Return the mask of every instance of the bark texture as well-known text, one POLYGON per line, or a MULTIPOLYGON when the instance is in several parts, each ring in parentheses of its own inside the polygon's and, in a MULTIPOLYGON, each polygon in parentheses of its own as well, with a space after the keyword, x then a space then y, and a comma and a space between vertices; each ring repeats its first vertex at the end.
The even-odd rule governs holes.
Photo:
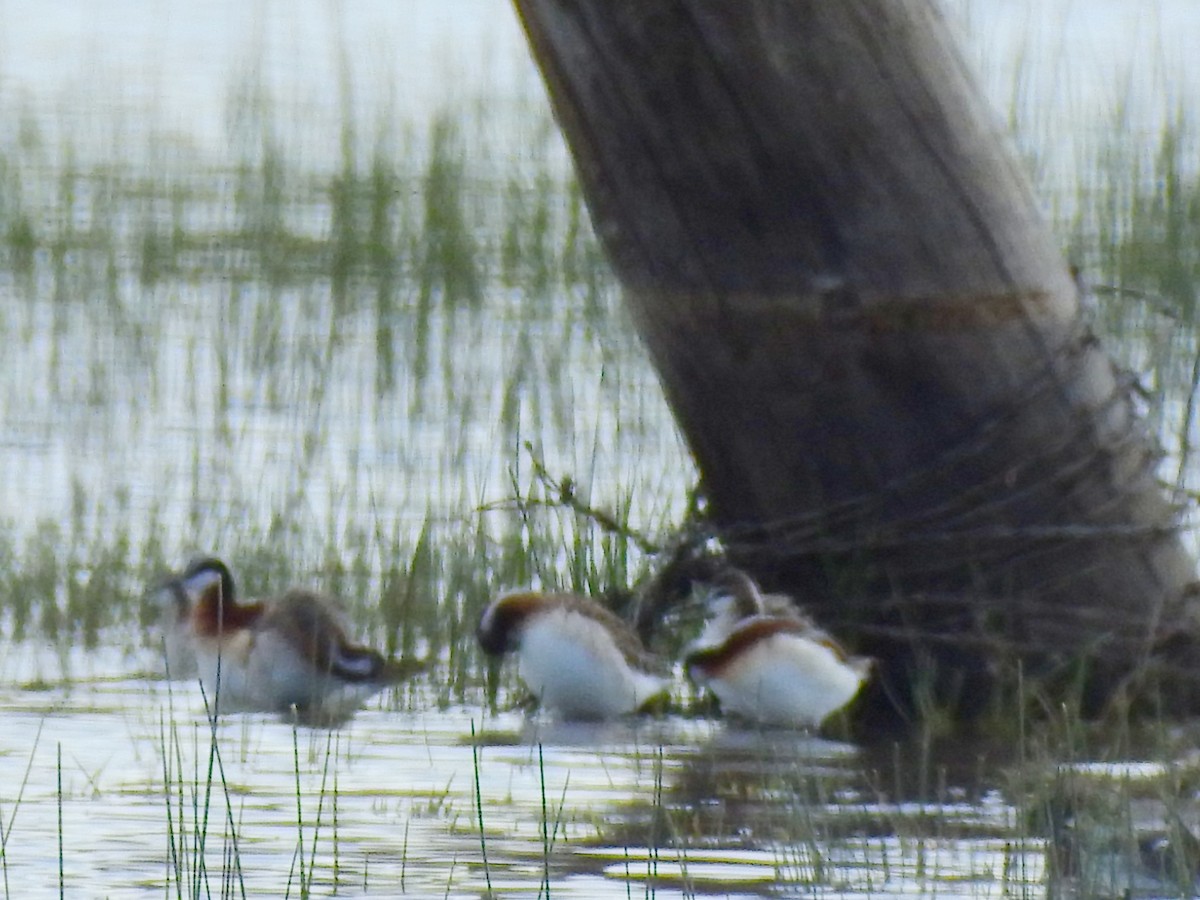
POLYGON ((1178 539, 1175 511, 1154 478, 1158 452, 1138 416, 1129 387, 1080 316, 1076 289, 1005 134, 985 107, 934 4, 919 0, 515 0, 579 172, 596 228, 624 285, 629 306, 700 469, 714 518, 733 558, 773 589, 791 590, 826 627, 881 662, 881 678, 866 713, 933 702, 977 710, 1005 677, 1081 685, 1092 709, 1170 649, 1165 700, 1191 706, 1194 561, 1178 539))

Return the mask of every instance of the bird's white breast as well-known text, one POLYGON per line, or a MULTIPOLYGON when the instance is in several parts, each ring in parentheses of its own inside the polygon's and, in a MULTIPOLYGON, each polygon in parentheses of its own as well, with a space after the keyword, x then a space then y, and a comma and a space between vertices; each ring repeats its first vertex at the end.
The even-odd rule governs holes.
POLYGON ((862 684, 862 674, 844 661, 829 647, 800 635, 790 634, 775 634, 756 642, 722 666, 719 673, 705 681, 720 701, 724 710, 772 724, 815 726, 852 699, 862 684))
POLYGON ((518 673, 529 689, 538 695, 544 705, 567 717, 586 718, 604 718, 634 711, 665 688, 665 680, 653 674, 631 667, 606 628, 594 619, 566 609, 552 609, 535 615, 523 628, 520 641, 518 673))

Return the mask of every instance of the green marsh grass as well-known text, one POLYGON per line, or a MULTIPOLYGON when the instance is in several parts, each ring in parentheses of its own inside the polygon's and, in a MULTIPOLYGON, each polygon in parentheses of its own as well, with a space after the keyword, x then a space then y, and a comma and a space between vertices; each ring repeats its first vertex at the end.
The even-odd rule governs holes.
POLYGON ((63 845, 64 847, 64 834, 62 810, 62 747, 61 742, 56 745, 56 768, 57 782, 56 786, 57 810, 58 858, 58 882, 60 899, 65 896, 65 874, 63 845))
POLYGON ((305 856, 305 842, 306 836, 299 745, 299 729, 293 724, 292 735, 295 786, 297 841, 292 865, 287 884, 287 895, 290 896, 294 875, 299 898, 305 900, 312 895, 316 869, 318 847, 327 795, 331 800, 331 813, 334 819, 332 843, 332 879, 335 887, 338 879, 337 858, 336 806, 337 802, 336 773, 333 774, 332 794, 328 791, 331 772, 331 764, 337 757, 334 746, 334 732, 330 730, 325 733, 324 764, 322 768, 317 810, 310 823, 311 837, 306 861, 305 856))
POLYGON ((488 861, 486 832, 484 822, 484 806, 480 781, 481 751, 477 737, 474 719, 470 726, 474 799, 480 846, 480 856, 488 897, 492 895, 491 871, 488 861))
MULTIPOLYGON (((7 822, 0 818, 0 872, 3 876, 5 899, 13 896, 10 887, 8 865, 8 845, 29 781, 37 749, 41 739, 43 722, 39 726, 32 741, 27 764, 15 797, 12 801, 12 808, 7 817, 7 822)), ((0 809, 0 817, 4 811, 0 809)), ((61 786, 58 791, 61 795, 61 786)))

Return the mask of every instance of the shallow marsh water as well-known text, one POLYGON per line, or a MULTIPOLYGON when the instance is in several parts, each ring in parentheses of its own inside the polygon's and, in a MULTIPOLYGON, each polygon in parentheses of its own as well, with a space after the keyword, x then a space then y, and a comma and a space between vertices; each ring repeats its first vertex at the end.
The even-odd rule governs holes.
MULTIPOLYGON (((497 588, 534 582, 593 589, 629 583, 648 558, 637 542, 596 532, 537 482, 536 463, 650 539, 680 521, 694 473, 594 244, 512 11, 490 0, 287 4, 62 4, 0 3, 0 488, 0 625, 0 816, 5 896, 57 896, 80 896, 277 895, 455 896, 618 896, 1037 897, 1058 891, 1044 848, 1049 833, 1008 771, 1019 748, 874 749, 696 717, 573 728, 516 712, 490 713, 469 632, 479 608, 497 588), (338 732, 296 729, 272 716, 227 716, 215 726, 222 770, 209 777, 211 732, 197 688, 158 679, 149 634, 135 628, 146 583, 197 549, 230 555, 251 592, 300 581, 347 598, 359 632, 378 643, 437 657, 437 675, 375 702, 338 732)), ((1189 0, 1093 0, 1089 4, 954 0, 991 97, 1012 122, 1058 225, 1090 271, 1141 282, 1115 243, 1129 232, 1136 184, 1154 181, 1163 132, 1200 92, 1193 42, 1200 8, 1189 0), (1127 182, 1080 174, 1118 130, 1127 182), (1107 232, 1094 206, 1109 199, 1122 210, 1107 232)), ((1164 389, 1159 423, 1168 446, 1187 418, 1195 331, 1149 318, 1130 294, 1102 310, 1105 321, 1136 320, 1118 349, 1164 389)), ((1033 764, 1127 785, 1170 775, 1173 763, 1079 753, 1033 764)), ((1087 881, 1078 896, 1121 895, 1134 878, 1118 860, 1115 875, 1087 881)), ((1120 814, 1154 827, 1171 816, 1130 804, 1120 814)), ((1182 896, 1164 880, 1140 879, 1143 896, 1182 896)), ((1172 814, 1195 816, 1187 789, 1172 814)), ((1184 239, 1179 270, 1197 265, 1184 239)), ((1183 172, 1195 165, 1183 132, 1183 172)), ((1181 309, 1191 282, 1176 277, 1181 309)))
POLYGON ((61 849, 67 896, 231 895, 273 896, 310 890, 317 895, 478 897, 488 889, 511 896, 765 896, 894 897, 917 890, 946 897, 1037 896, 1043 873, 1039 842, 1014 840, 1014 813, 1003 801, 956 794, 943 802, 913 803, 891 797, 863 774, 860 752, 851 745, 795 733, 746 730, 707 719, 653 718, 602 724, 565 724, 517 713, 487 715, 478 707, 439 707, 418 685, 372 705, 336 732, 294 727, 275 716, 229 715, 211 730, 200 691, 192 685, 128 675, 143 657, 99 652, 76 660, 71 685, 10 686, 0 691, 5 733, 0 762, 0 814, 5 826, 4 865, 10 897, 56 896, 61 849), (221 757, 207 799, 212 734, 221 757), (909 821, 883 834, 871 823, 909 821))

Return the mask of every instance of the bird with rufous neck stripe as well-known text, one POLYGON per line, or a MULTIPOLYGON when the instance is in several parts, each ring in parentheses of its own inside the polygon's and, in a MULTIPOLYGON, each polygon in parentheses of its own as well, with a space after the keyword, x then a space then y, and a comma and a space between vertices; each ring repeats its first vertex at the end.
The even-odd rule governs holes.
POLYGON ((351 715, 367 698, 409 675, 418 666, 387 659, 381 654, 349 639, 340 610, 332 599, 308 589, 293 588, 278 596, 241 603, 228 565, 212 556, 191 562, 183 573, 167 581, 158 589, 169 605, 166 641, 168 669, 184 675, 190 667, 197 672, 211 704, 218 710, 296 711, 303 721, 337 721, 351 715))
POLYGON ((724 713, 766 724, 795 727, 815 727, 854 698, 870 673, 873 664, 869 658, 849 656, 832 637, 800 612, 784 595, 763 595, 756 583, 740 569, 727 569, 714 579, 716 612, 708 622, 702 634, 685 649, 684 664, 690 677, 715 695, 724 713))

